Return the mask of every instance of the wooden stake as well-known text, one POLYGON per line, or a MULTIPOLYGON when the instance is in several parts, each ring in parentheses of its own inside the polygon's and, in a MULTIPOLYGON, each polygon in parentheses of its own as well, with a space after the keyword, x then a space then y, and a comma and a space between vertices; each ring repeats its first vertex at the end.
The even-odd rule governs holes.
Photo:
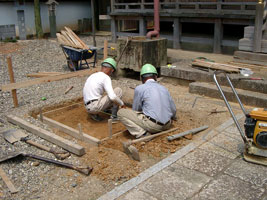
POLYGON ((109 119, 108 122, 109 136, 111 139, 112 137, 112 119, 109 119))
POLYGON ((15 188, 15 187, 6 174, 0 166, 0 175, 7 186, 12 194, 15 193, 17 193, 19 190, 15 188))
POLYGON ((63 93, 66 94, 72 89, 73 89, 73 86, 71 86, 63 93))
MULTIPOLYGON (((14 76, 13 72, 12 65, 11 57, 8 57, 7 60, 8 68, 10 79, 10 83, 15 83, 14 76)), ((18 107, 18 101, 16 91, 16 89, 12 90, 10 91, 12 91, 12 95, 13 99, 14 107, 18 107)))
POLYGON ((108 56, 108 41, 106 40, 104 40, 104 58, 105 60, 108 56))

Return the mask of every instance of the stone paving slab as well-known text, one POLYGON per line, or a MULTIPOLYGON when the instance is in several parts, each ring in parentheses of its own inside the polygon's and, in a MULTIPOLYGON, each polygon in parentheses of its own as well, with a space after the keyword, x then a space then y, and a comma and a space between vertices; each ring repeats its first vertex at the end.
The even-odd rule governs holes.
POLYGON ((209 176, 214 176, 218 174, 232 162, 232 160, 222 156, 216 154, 211 152, 200 149, 196 149, 196 150, 188 154, 187 155, 176 162, 178 164, 180 164, 190 169, 192 169, 203 173, 209 176))
POLYGON ((138 189, 134 189, 132 190, 128 193, 124 195, 123 195, 116 200, 158 200, 158 199, 154 197, 149 194, 138 189))
POLYGON ((211 178, 203 174, 193 170, 188 169, 177 164, 174 164, 169 167, 165 169, 148 180, 138 186, 139 189, 148 193, 160 199, 165 200, 187 199, 191 197, 202 188, 205 184, 209 182, 211 178))
POLYGON ((227 175, 222 175, 212 181, 198 194, 194 196, 191 200, 253 200, 260 199, 264 194, 264 189, 241 180, 239 178, 235 178, 227 175))
POLYGON ((267 190, 267 167, 265 166, 249 163, 241 159, 237 159, 234 163, 232 163, 230 167, 224 173, 230 176, 238 178, 242 180, 258 186, 261 187, 265 187, 267 190))
POLYGON ((235 125, 233 125, 225 129, 224 133, 225 131, 225 135, 226 134, 233 138, 240 139, 242 142, 242 139, 240 133, 235 125))

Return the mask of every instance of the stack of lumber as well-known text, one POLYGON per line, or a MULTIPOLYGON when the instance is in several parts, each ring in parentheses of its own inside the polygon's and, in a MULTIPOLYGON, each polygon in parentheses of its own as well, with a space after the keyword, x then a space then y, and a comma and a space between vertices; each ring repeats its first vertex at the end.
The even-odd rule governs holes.
POLYGON ((74 32, 69 28, 64 26, 65 30, 61 30, 61 33, 57 33, 57 38, 60 44, 63 45, 72 47, 80 49, 89 49, 89 48, 74 32))
POLYGON ((210 62, 199 59, 195 59, 192 63, 192 67, 193 66, 204 68, 215 70, 220 70, 225 71, 231 73, 239 73, 241 68, 237 66, 235 66, 228 64, 218 63, 214 62, 210 62))

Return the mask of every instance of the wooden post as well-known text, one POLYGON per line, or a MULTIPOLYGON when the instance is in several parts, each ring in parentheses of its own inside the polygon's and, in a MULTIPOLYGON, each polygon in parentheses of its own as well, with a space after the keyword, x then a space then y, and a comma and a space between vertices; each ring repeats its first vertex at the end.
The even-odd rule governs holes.
MULTIPOLYGON (((7 57, 7 61, 9 74, 10 78, 10 83, 15 83, 14 76, 13 72, 12 65, 11 57, 7 57)), ((16 89, 13 89, 12 91, 12 95, 13 99, 14 107, 18 107, 18 101, 16 91, 16 89)))
POLYGON ((40 7, 40 1, 38 0, 34 0, 34 6, 35 22, 36 34, 38 38, 43 38, 43 32, 41 20, 40 7))
POLYGON ((112 16, 111 21, 111 28, 112 38, 112 42, 114 42, 114 44, 117 40, 117 22, 114 16, 113 18, 112 16))
POLYGON ((258 4, 257 2, 256 9, 255 24, 254 29, 254 33, 253 48, 253 52, 261 52, 262 33, 263 21, 264 5, 262 2, 259 2, 258 4))
POLYGON ((142 16, 139 20, 139 35, 141 36, 145 36, 147 32, 147 28, 145 18, 143 17, 142 16))
POLYGON ((112 119, 109 119, 108 122, 109 136, 109 138, 112 138, 112 119))
POLYGON ((106 40, 104 40, 104 58, 105 60, 108 56, 108 41, 106 40))
POLYGON ((173 48, 175 49, 179 49, 181 48, 180 44, 181 32, 181 26, 179 18, 175 18, 174 20, 173 29, 174 27, 173 32, 173 48))
POLYGON ((223 36, 222 30, 223 30, 222 26, 221 19, 215 19, 214 28, 214 33, 213 48, 213 53, 221 53, 222 35, 223 36))
POLYGON ((93 43, 96 48, 95 30, 96 28, 95 19, 96 21, 95 16, 95 2, 94 1, 96 0, 91 0, 91 6, 92 20, 92 27, 93 39, 93 43))

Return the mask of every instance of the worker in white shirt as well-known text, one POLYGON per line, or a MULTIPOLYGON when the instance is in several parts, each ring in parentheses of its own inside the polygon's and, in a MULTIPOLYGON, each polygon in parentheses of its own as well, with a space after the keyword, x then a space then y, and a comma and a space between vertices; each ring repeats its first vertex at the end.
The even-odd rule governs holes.
POLYGON ((111 119, 116 120, 117 118, 117 113, 119 106, 125 106, 121 99, 122 95, 122 89, 118 87, 113 90, 111 79, 110 77, 113 72, 116 71, 116 61, 112 58, 106 58, 101 64, 101 71, 93 74, 88 77, 85 84, 83 89, 83 93, 84 103, 87 110, 93 120, 98 121, 102 121, 102 119, 99 115, 99 113, 103 112, 108 109, 112 107, 111 112, 111 119), (103 96, 104 91, 107 95, 103 96))

